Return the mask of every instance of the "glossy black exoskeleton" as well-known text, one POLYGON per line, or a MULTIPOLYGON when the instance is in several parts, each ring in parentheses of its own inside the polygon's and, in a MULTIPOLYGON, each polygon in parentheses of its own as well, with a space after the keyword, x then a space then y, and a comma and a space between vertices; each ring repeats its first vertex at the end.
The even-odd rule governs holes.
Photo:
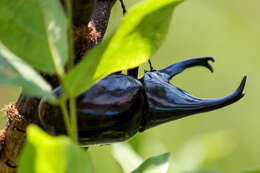
MULTIPOLYGON (((161 124, 197 113, 211 111, 231 104, 238 100, 244 96, 243 90, 246 82, 246 75, 243 79, 237 90, 233 93, 225 97, 216 99, 201 99, 193 96, 187 92, 169 83, 170 79, 187 68, 195 66, 204 66, 213 72, 213 67, 207 62, 215 60, 211 57, 203 57, 190 59, 173 64, 163 69, 156 71, 146 72, 144 76, 139 80, 128 75, 118 74, 113 74, 108 76, 96 84, 83 94, 77 97, 77 108, 79 132, 79 142, 84 145, 112 143, 127 140, 137 133, 161 124)), ((65 134, 65 129, 60 109, 52 106, 47 103, 42 103, 40 109, 40 119, 43 126, 47 131, 54 135, 65 134)), ((60 88, 54 90, 55 95, 59 95, 60 88)))

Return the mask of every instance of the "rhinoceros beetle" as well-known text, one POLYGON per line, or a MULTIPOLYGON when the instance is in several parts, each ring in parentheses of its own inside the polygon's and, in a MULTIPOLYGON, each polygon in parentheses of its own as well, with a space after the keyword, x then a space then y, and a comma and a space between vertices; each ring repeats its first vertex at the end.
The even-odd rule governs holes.
MULTIPOLYGON (((214 110, 226 106, 235 102, 244 96, 243 90, 246 82, 246 75, 243 79, 240 85, 236 91, 226 97, 215 99, 201 99, 193 96, 187 92, 169 83, 170 79, 183 71, 187 68, 197 66, 204 66, 213 72, 213 67, 208 63, 215 60, 211 57, 199 57, 190 59, 173 64, 163 69, 145 72, 144 76, 140 79, 136 79, 129 75, 119 74, 111 74, 93 86, 84 93, 77 97, 78 133, 80 143, 84 145, 103 144, 128 140, 137 133, 164 123, 194 114, 214 110)), ((60 109, 45 102, 40 105, 40 120, 43 127, 51 134, 57 135, 66 133, 60 109)), ((58 96, 60 93, 60 88, 55 88, 54 93, 58 96)))

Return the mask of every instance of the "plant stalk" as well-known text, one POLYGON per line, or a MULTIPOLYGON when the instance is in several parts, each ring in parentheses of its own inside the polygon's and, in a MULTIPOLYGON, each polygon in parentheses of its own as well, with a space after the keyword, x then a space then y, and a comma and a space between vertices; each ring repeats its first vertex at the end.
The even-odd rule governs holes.
POLYGON ((66 104, 66 98, 64 97, 62 97, 60 101, 60 106, 62 113, 64 122, 68 135, 72 138, 73 136, 71 130, 71 126, 69 118, 69 115, 66 104))
MULTIPOLYGON (((69 49, 68 66, 68 71, 72 70, 74 66, 74 47, 73 32, 72 28, 73 28, 72 7, 72 3, 71 0, 65 0, 67 13, 68 27, 68 32, 67 30, 68 38, 69 49)), ((78 135, 77 120, 76 105, 76 101, 75 97, 73 97, 69 96, 70 108, 70 130, 71 134, 70 135, 74 142, 77 143, 78 143, 78 135)), ((65 92, 68 96, 69 94, 68 92, 67 94, 65 90, 65 92)), ((66 102, 67 101, 63 102, 66 103, 66 102)), ((63 117, 66 118, 66 116, 63 117)), ((65 111, 64 113, 66 113, 65 111)))
POLYGON ((78 134, 77 119, 76 104, 76 102, 75 97, 70 97, 69 100, 70 104, 70 108, 71 124, 71 130, 73 139, 75 143, 78 143, 78 134))

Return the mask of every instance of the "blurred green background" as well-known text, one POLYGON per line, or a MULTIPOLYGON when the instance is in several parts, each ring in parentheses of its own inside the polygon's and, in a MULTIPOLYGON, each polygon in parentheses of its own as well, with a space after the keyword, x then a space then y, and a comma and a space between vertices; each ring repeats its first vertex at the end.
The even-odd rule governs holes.
MULTIPOLYGON (((174 62, 186 59, 191 57, 206 56, 213 56, 217 62, 213 64, 215 71, 212 75, 207 69, 201 68, 194 68, 187 70, 173 79, 172 83, 198 97, 211 98, 224 96, 234 91, 238 86, 244 74, 247 74, 248 78, 246 89, 246 96, 238 102, 225 108, 215 111, 196 115, 165 124, 142 133, 137 134, 129 143, 132 145, 136 152, 144 158, 163 153, 168 151, 172 152, 171 162, 169 172, 186 172, 194 169, 213 170, 220 170, 226 172, 232 172, 249 168, 260 167, 260 108, 259 103, 260 91, 258 86, 260 82, 258 75, 260 74, 260 52, 259 48, 260 32, 260 13, 259 9, 260 5, 260 0, 252 0, 248 1, 240 0, 190 0, 183 3, 177 7, 174 13, 172 22, 167 39, 156 55, 151 58, 154 68, 158 69, 166 66, 174 62)), ((106 146, 96 146, 89 149, 97 172, 123 172, 119 165, 113 158, 111 152, 111 145, 106 146)), ((0 87, 0 106, 10 103, 15 101, 18 95, 19 89, 4 87, 0 87)), ((117 2, 113 10, 108 30, 108 34, 114 32, 123 17, 119 2, 117 2)), ((137 0, 125 1, 127 9, 139 1, 137 0)), ((2 128, 6 119, 1 113, 0 125, 2 128)), ((144 64, 142 68, 148 69, 148 65, 144 64)))

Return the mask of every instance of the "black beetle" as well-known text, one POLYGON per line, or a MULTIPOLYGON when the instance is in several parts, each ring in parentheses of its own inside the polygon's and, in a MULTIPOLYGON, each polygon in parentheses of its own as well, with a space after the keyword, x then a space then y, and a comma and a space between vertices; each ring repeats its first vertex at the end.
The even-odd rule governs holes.
MULTIPOLYGON (((215 60, 211 57, 199 57, 190 59, 173 64, 161 70, 146 72, 142 78, 138 80, 128 75, 118 74, 109 75, 77 98, 78 130, 79 142, 84 145, 113 143, 127 140, 133 136, 139 131, 141 132, 154 126, 194 114, 214 110, 231 104, 238 100, 244 96, 243 90, 246 82, 246 75, 243 79, 237 90, 233 93, 225 97, 216 99, 201 99, 193 96, 187 92, 169 83, 169 80, 174 76, 182 72, 184 69, 195 66, 204 66, 213 72, 213 67, 208 63, 215 60)), ((66 133, 61 113, 58 107, 54 107, 45 102, 40 105, 40 120, 42 125, 49 133, 57 135, 66 133)), ((55 95, 59 95, 60 87, 54 90, 55 95)))

